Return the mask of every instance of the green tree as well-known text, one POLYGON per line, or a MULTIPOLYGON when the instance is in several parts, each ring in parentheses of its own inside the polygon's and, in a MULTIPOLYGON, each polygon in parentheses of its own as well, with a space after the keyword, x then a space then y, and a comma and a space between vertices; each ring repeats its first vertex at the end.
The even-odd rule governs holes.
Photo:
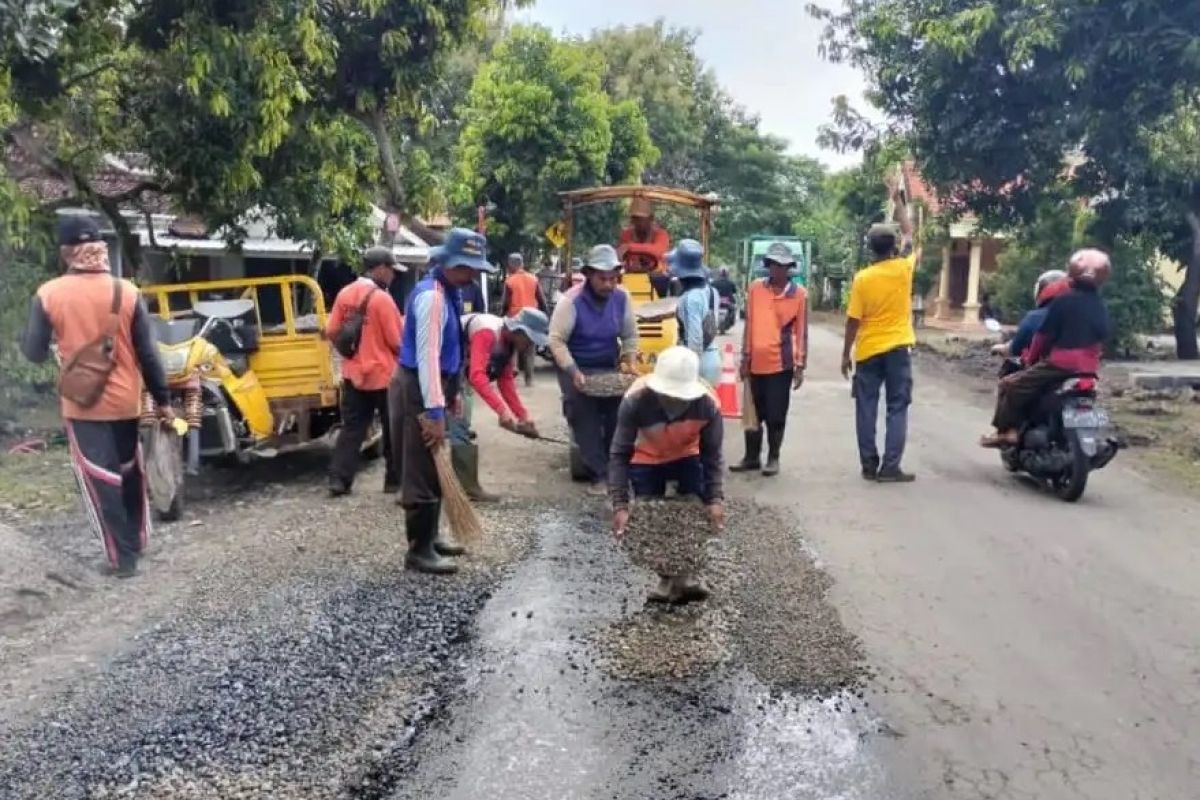
POLYGON ((463 207, 492 204, 489 234, 497 246, 505 250, 530 249, 540 241, 542 232, 558 215, 557 191, 610 182, 638 181, 644 164, 656 155, 637 107, 626 103, 613 103, 601 88, 600 67, 579 43, 558 41, 545 28, 514 27, 477 74, 462 116, 465 122, 458 148, 456 201, 463 207), (623 127, 614 137, 613 121, 623 127))
MULTIPOLYGON (((848 0, 842 12, 813 11, 827 21, 826 54, 861 66, 870 81, 872 100, 886 116, 889 129, 908 134, 925 173, 959 211, 973 210, 989 225, 1027 222, 1036 216, 1040 198, 1059 186, 1069 154, 1079 153, 1070 170, 1071 192, 1092 199, 1111 229, 1153 236, 1188 265, 1188 277, 1174 307, 1178 356, 1197 358, 1196 313, 1200 290, 1200 206, 1199 175, 1188 158, 1166 166, 1161 155, 1179 147, 1195 152, 1194 139, 1187 139, 1188 109, 1200 84, 1200 17, 1193 3, 1147 0, 1120 4, 1062 0, 1033 4, 1019 0, 911 0, 848 0)), ((861 144, 870 134, 860 117, 844 112, 840 119, 843 145, 861 144)))

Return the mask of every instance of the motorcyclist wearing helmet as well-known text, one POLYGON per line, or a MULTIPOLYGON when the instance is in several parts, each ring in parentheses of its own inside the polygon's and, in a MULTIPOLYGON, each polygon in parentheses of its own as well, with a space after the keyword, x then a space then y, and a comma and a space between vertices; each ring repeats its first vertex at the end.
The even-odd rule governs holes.
POLYGON ((1020 426, 1031 406, 1050 388, 1076 375, 1095 375, 1098 371, 1104 343, 1111 334, 1110 320, 1099 290, 1111 273, 1111 262, 1107 254, 1097 249, 1086 249, 1075 252, 1068 264, 1069 290, 1051 302, 1041 326, 1033 338, 1026 359, 1031 366, 1002 380, 993 423, 997 433, 983 437, 981 444, 986 447, 999 447, 1017 443, 1020 426))
POLYGON ((998 355, 1024 359, 1036 333, 1040 329, 1048 311, 1048 306, 1052 300, 1069 290, 1070 286, 1066 271, 1055 269, 1043 272, 1036 281, 1033 294, 1035 305, 1022 319, 1012 339, 1008 342, 997 346, 993 351, 998 355))

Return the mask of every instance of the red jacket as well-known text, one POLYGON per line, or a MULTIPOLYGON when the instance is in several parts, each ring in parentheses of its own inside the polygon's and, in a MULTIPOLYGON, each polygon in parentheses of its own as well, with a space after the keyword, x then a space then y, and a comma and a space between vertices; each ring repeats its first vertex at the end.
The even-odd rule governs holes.
POLYGON ((467 375, 469 384, 480 397, 501 417, 510 412, 519 421, 527 421, 528 413, 518 394, 513 365, 513 353, 504 350, 499 334, 504 322, 500 317, 488 314, 477 314, 464 317, 464 331, 468 339, 468 356, 467 375))

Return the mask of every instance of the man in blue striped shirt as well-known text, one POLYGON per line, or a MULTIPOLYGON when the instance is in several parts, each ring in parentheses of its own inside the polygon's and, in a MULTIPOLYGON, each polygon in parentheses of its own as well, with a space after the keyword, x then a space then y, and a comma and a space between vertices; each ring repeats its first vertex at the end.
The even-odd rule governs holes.
POLYGON ((412 291, 407 304, 404 334, 399 361, 398 398, 393 398, 393 408, 399 407, 403 429, 401 503, 406 511, 406 532, 410 548, 405 562, 410 569, 437 574, 455 573, 457 566, 443 556, 462 554, 462 550, 439 535, 441 492, 432 452, 446 443, 446 413, 458 400, 463 359, 460 288, 472 282, 476 273, 497 271, 486 259, 486 239, 481 235, 465 229, 452 229, 444 245, 431 251, 430 260, 436 264, 412 291))

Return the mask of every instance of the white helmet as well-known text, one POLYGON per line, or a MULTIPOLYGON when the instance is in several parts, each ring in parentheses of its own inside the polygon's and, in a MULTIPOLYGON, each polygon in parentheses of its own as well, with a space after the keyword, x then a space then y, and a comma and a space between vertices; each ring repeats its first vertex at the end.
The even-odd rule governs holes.
POLYGON ((1067 274, 1064 270, 1053 269, 1044 272, 1038 277, 1033 294, 1034 303, 1036 304, 1041 293, 1046 286, 1066 278, 1067 274))

